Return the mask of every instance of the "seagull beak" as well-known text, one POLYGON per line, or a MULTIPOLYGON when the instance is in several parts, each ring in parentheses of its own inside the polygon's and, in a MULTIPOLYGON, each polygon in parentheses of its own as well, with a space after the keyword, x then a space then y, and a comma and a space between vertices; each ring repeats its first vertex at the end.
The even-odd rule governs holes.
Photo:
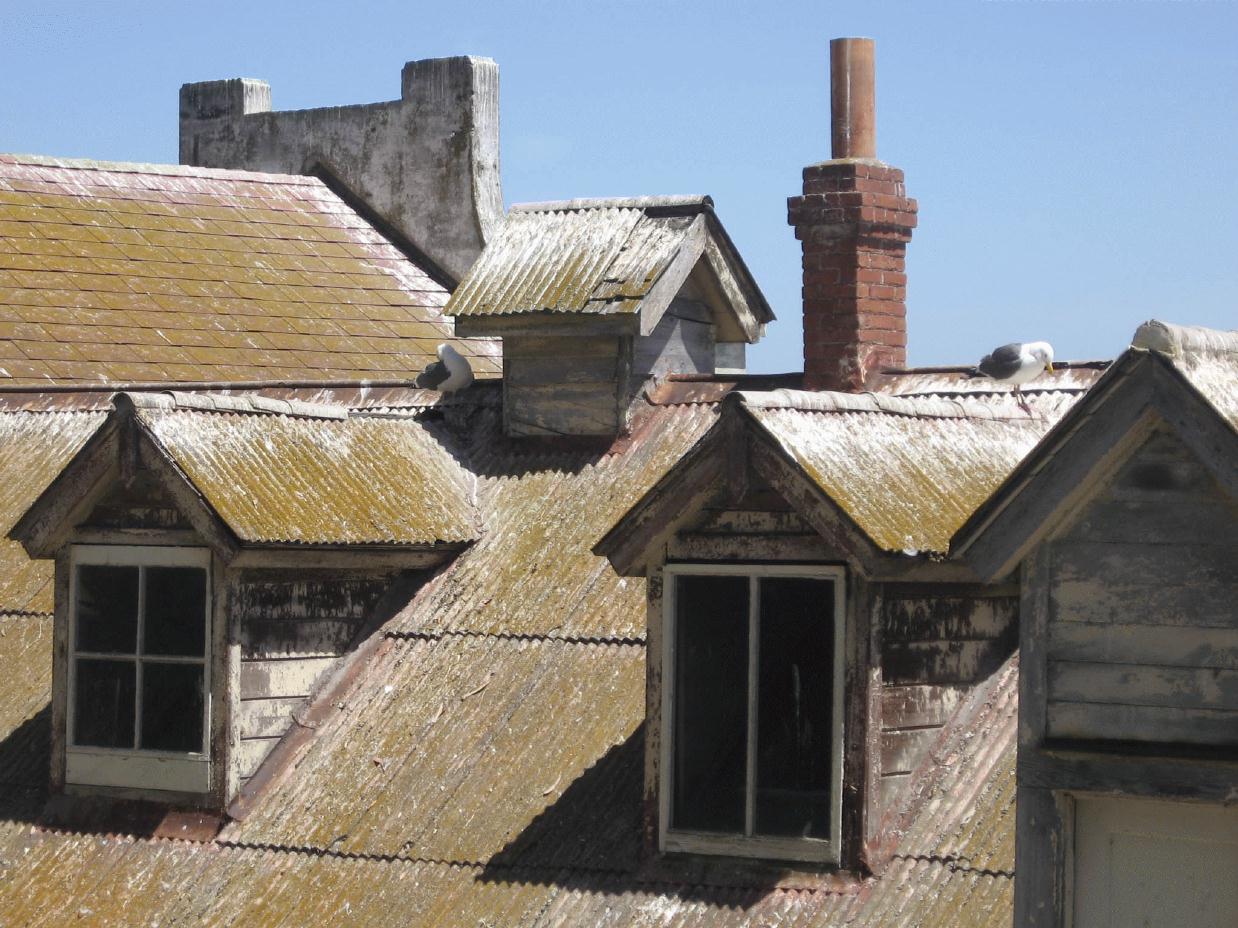
POLYGON ((1054 372, 1054 370, 1052 362, 1046 362, 1045 368, 1047 372, 1052 373, 1054 372))

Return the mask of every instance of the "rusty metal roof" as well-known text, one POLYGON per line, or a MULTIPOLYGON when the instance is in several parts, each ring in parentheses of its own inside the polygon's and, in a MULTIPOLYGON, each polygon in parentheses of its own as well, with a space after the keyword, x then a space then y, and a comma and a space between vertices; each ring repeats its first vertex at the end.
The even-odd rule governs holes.
MULTIPOLYGON (((441 314, 448 293, 317 178, 172 166, 61 160, 0 154, 0 384, 358 379, 393 379, 415 375, 434 359, 437 343, 454 338, 452 324, 441 314)), ((499 371, 498 343, 475 340, 454 341, 482 377, 499 371)))
POLYGON ((137 417, 164 451, 239 539, 252 543, 357 544, 423 544, 469 542, 479 534, 474 517, 472 478, 453 456, 448 435, 432 423, 411 416, 387 417, 351 415, 338 407, 317 407, 284 401, 210 398, 188 406, 182 398, 137 396, 137 417))
POLYGON ((711 204, 706 196, 675 199, 571 201, 514 207, 451 297, 444 311, 450 316, 469 317, 540 312, 598 314, 627 314, 637 312, 643 299, 685 245, 689 232, 711 204))
POLYGON ((992 492, 1077 398, 1073 392, 1047 392, 1029 398, 1029 410, 1022 409, 1005 394, 976 397, 901 397, 872 394, 857 395, 779 390, 741 394, 746 409, 798 466, 826 493, 876 545, 885 550, 910 554, 947 551, 952 534, 992 492))

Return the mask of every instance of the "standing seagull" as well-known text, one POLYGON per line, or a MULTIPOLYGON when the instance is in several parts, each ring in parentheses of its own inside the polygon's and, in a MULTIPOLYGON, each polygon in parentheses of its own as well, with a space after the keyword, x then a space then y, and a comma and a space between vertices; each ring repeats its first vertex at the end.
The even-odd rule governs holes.
POLYGON ((1020 406, 1026 410, 1026 405, 1020 393, 1021 386, 1038 376, 1045 370, 1052 372, 1054 353, 1052 346, 1043 340, 1029 343, 1012 343, 997 348, 980 361, 972 376, 986 376, 998 382, 1012 385, 1020 406))

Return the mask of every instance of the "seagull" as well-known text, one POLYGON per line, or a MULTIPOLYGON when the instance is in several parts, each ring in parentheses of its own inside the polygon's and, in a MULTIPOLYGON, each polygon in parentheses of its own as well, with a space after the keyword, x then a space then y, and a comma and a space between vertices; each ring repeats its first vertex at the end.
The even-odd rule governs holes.
POLYGON ((419 388, 436 390, 445 393, 462 389, 469 386, 473 381, 474 377, 468 360, 449 344, 443 343, 437 346, 438 361, 430 363, 416 379, 416 384, 419 388))
POLYGON ((986 376, 998 382, 1012 385, 1022 408, 1027 408, 1020 392, 1021 386, 1038 376, 1045 370, 1052 372, 1054 353, 1052 346, 1043 340, 1029 343, 1011 343, 995 349, 981 360, 970 376, 986 376))

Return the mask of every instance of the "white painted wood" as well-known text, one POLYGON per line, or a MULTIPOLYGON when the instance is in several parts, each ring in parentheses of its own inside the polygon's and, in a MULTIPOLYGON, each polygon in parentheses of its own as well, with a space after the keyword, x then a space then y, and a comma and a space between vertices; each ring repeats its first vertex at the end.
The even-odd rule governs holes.
POLYGON ((1238 712, 1238 671, 1229 670, 1099 663, 1050 660, 1048 698, 1052 700, 1146 706, 1158 706, 1188 709, 1225 709, 1238 712))
POLYGON ((240 672, 240 691, 242 699, 296 697, 305 697, 312 693, 318 681, 335 665, 337 658, 326 657, 282 660, 242 660, 240 672))
POLYGON ((1076 797, 1074 831, 1073 928, 1234 928, 1238 923, 1238 808, 1200 803, 1160 802, 1122 798, 1076 797))
POLYGON ((292 714, 306 704, 305 698, 293 697, 294 698, 249 699, 240 701, 237 721, 240 737, 244 739, 262 737, 280 737, 292 726, 292 714))
POLYGON ((941 726, 897 731, 884 731, 881 736, 881 766, 884 773, 891 774, 910 774, 917 769, 941 735, 941 726))
POLYGON ((1181 628, 1122 624, 1089 624, 1073 623, 1054 623, 1049 630, 1049 660, 1101 661, 1118 664, 1146 664, 1238 670, 1238 628, 1195 628, 1186 633, 1181 628))
POLYGON ((209 759, 203 755, 180 755, 149 751, 116 751, 71 747, 67 751, 66 783, 77 785, 123 787, 192 793, 205 793, 209 790, 211 766, 209 759))
POLYGON ((238 749, 238 768, 241 778, 245 779, 251 777, 257 770, 273 748, 279 743, 280 737, 271 737, 267 738, 245 738, 240 741, 238 749))
POLYGON ((1186 709, 1155 706, 1137 706, 1065 701, 1052 701, 1047 704, 1047 733, 1050 738, 1073 739, 1101 739, 1171 744, 1230 746, 1238 745, 1238 712, 1207 709, 1186 709))

